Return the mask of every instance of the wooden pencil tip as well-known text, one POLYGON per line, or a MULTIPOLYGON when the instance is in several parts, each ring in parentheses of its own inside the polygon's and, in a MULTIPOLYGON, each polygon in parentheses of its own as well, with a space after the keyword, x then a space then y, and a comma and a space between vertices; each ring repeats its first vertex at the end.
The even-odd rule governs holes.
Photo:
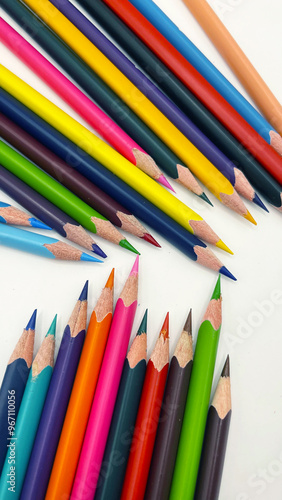
POLYGON ((221 294, 221 275, 219 274, 214 290, 212 295, 211 300, 216 299, 214 300, 218 300, 220 298, 221 294))
POLYGON ((108 288, 113 289, 114 283, 114 277, 115 269, 113 268, 108 278, 107 282, 105 286, 105 288, 108 288))
POLYGON ((56 330, 57 318, 57 314, 56 314, 53 319, 51 324, 47 332, 45 337, 50 336, 48 335, 53 335, 55 338, 56 330))
POLYGON ((226 377, 224 378, 230 377, 230 361, 229 354, 228 354, 222 371, 221 376, 222 377, 226 377))
POLYGON ((35 309, 25 329, 28 330, 35 330, 36 319, 37 315, 37 309, 35 309))
POLYGON ((257 225, 257 223, 249 211, 247 209, 247 213, 244 216, 244 218, 251 222, 252 224, 257 225))
POLYGON ((164 340, 168 338, 169 336, 169 312, 167 312, 163 325, 160 332, 159 337, 163 336, 164 340))
POLYGON ((138 254, 136 258, 133 266, 130 273, 130 276, 134 274, 138 274, 139 268, 139 256, 138 254))
POLYGON ((187 335, 192 335, 192 309, 190 309, 189 313, 186 320, 183 330, 189 334, 187 335))
POLYGON ((85 283, 85 284, 80 295, 78 300, 80 301, 84 301, 87 300, 88 292, 88 282, 89 284, 88 279, 85 283))
POLYGON ((141 335, 145 333, 146 335, 147 331, 147 322, 148 310, 147 308, 142 319, 138 330, 136 335, 141 335))

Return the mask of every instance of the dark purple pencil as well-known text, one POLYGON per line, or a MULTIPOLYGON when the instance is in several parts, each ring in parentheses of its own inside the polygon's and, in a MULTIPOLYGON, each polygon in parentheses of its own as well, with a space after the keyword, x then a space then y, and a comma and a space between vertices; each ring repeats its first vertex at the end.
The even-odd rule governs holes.
POLYGON ((265 207, 245 176, 201 131, 180 109, 139 70, 135 66, 108 38, 103 34, 73 5, 67 0, 49 0, 103 53, 103 54, 158 108, 201 152, 231 183, 240 194, 265 209, 265 207))
POLYGON ((78 300, 67 325, 64 332, 43 410, 27 471, 21 495, 21 500, 44 500, 53 463, 70 395, 76 372, 85 336, 85 332, 87 316, 87 303, 88 281, 87 281, 78 300))

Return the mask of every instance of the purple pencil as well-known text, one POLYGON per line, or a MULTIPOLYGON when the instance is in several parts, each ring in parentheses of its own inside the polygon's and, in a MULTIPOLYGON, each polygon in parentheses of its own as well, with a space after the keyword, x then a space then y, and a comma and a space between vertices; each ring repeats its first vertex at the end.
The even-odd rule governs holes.
POLYGON ((149 99, 206 157, 231 183, 238 192, 247 199, 254 202, 262 208, 267 210, 262 202, 245 176, 201 131, 182 111, 139 70, 134 65, 107 37, 103 34, 73 5, 67 0, 49 0, 103 53, 103 54, 149 99))
POLYGON ((40 500, 44 499, 63 423, 71 391, 85 336, 85 332, 87 315, 87 302, 88 280, 83 289, 65 329, 56 362, 53 374, 47 395, 30 460, 25 479, 21 496, 21 500, 29 500, 33 499, 40 500))

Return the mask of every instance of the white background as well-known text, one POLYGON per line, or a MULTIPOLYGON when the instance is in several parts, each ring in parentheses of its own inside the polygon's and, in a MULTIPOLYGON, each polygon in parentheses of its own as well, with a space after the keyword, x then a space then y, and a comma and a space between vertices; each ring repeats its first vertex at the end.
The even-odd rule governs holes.
MULTIPOLYGON (((237 284, 222 278, 223 312, 223 323, 215 373, 215 385, 228 352, 231 358, 233 414, 220 500, 275 500, 281 498, 282 478, 282 376, 282 277, 281 258, 282 246, 281 223, 282 214, 271 208, 269 215, 251 203, 245 202, 258 224, 257 228, 224 207, 209 193, 214 209, 175 184, 178 196, 196 211, 200 213, 234 252, 234 257, 216 249, 217 254, 238 280, 237 284)), ((134 261, 134 256, 129 252, 97 238, 98 242, 109 256, 104 264, 58 262, 37 257, 4 247, 0 247, 0 329, 1 335, 0 380, 11 352, 34 308, 38 308, 35 353, 55 313, 58 313, 58 341, 85 280, 90 279, 89 310, 90 314, 112 268, 116 268, 115 295, 116 300, 134 261)), ((128 239, 141 251, 139 299, 133 334, 138 326, 145 308, 149 308, 148 342, 150 354, 166 312, 170 311, 170 333, 172 353, 189 309, 193 308, 193 333, 195 337, 216 280, 216 275, 191 261, 153 232, 162 246, 161 251, 130 235, 128 239)), ((281 30, 282 3, 277 0, 266 2, 262 0, 210 0, 210 2, 279 100, 282 101, 281 68, 282 35, 281 30)), ((245 96, 243 89, 180 0, 157 0, 158 4, 245 96)), ((72 110, 1 44, 1 62, 18 75, 82 123, 86 125, 72 110)), ((2 192, 0 200, 11 201, 2 192)), ((3 17, 17 27, 4 12, 3 17)))

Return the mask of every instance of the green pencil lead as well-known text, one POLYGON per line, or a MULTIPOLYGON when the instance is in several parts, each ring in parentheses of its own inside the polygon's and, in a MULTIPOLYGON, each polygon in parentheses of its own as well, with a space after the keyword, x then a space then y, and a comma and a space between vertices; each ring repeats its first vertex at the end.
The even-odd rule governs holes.
POLYGON ((220 298, 221 294, 221 276, 219 275, 214 289, 213 294, 211 298, 211 300, 213 299, 218 300, 220 298))
POLYGON ((124 239, 120 241, 119 244, 121 247, 126 248, 126 249, 131 251, 136 254, 140 255, 140 253, 127 241, 129 240, 124 239))
POLYGON ((57 313, 54 317, 54 318, 45 337, 50 336, 48 335, 53 335, 55 338, 56 332, 57 317, 57 313))
POLYGON ((147 322, 148 310, 147 308, 144 314, 143 319, 142 319, 138 330, 136 335, 141 335, 145 333, 147 333, 147 322))

